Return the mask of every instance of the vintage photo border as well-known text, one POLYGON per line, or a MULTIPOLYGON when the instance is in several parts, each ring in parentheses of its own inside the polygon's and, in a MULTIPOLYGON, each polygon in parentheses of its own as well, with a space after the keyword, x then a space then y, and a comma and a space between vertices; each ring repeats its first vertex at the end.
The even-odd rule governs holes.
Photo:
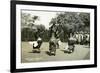
POLYGON ((26 1, 11 1, 11 31, 10 29, 11 33, 10 31, 11 34, 10 39, 11 43, 10 41, 11 51, 11 58, 10 65, 11 63, 10 69, 11 67, 11 72, 22 72, 33 71, 37 71, 50 70, 54 70, 65 69, 69 69, 84 68, 97 67, 97 7, 92 5, 82 5, 72 4, 68 4, 54 3, 39 2, 34 2, 28 1, 30 2, 26 1), (94 64, 84 65, 80 65, 66 66, 62 66, 52 67, 48 67, 34 68, 28 68, 20 69, 16 69, 16 6, 17 4, 24 5, 32 5, 43 6, 47 6, 62 7, 66 7, 81 8, 94 9, 94 64))

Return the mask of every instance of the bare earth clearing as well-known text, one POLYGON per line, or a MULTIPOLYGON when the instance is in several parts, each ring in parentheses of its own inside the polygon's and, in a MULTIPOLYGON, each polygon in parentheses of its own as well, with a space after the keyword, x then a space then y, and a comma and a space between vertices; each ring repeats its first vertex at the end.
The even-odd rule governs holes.
POLYGON ((41 53, 34 53, 32 52, 33 48, 32 49, 32 44, 31 44, 28 42, 22 42, 21 45, 22 49, 21 47, 21 62, 24 63, 38 62, 53 61, 61 61, 76 60, 89 60, 90 56, 90 48, 88 46, 84 45, 75 45, 75 51, 74 52, 70 54, 66 53, 64 53, 64 49, 66 45, 66 43, 62 43, 62 44, 58 50, 57 48, 56 55, 57 56, 49 56, 47 52, 49 51, 49 43, 47 42, 43 42, 43 43, 41 47, 41 53))

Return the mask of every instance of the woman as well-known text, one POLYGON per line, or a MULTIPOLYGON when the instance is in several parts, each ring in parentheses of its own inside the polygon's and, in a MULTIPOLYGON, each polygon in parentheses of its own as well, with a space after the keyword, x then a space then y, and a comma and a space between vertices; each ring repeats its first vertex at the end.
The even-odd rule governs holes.
POLYGON ((75 45, 76 39, 71 35, 69 39, 68 40, 68 53, 70 53, 74 52, 75 45))
POLYGON ((42 39, 40 37, 37 39, 38 40, 34 42, 33 45, 33 50, 36 49, 37 49, 40 54, 40 48, 42 44, 42 39))

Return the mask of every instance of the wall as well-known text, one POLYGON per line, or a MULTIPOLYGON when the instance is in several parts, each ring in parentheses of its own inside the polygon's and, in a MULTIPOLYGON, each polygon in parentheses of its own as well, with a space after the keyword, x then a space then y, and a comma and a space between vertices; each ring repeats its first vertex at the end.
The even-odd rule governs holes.
MULTIPOLYGON (((9 73, 10 71, 10 0, 1 0, 0 3, 0 73, 9 73)), ((99 0, 34 0, 32 1, 37 1, 50 2, 65 3, 80 4, 98 5, 98 66, 97 68, 93 68, 79 69, 64 70, 47 71, 37 72, 35 73, 48 73, 46 72, 51 73, 56 73, 54 72, 63 73, 67 73, 65 72, 70 73, 76 73, 74 72, 81 73, 99 73, 100 71, 100 52, 99 54, 100 48, 99 50, 100 46, 100 40, 99 42, 100 38, 99 39, 100 35, 100 32, 99 34, 100 28, 99 30, 100 24, 99 26, 100 22, 100 19, 99 21, 100 17, 99 18, 100 14, 100 7, 99 3, 100 4, 99 0)), ((29 71, 28 73, 30 73, 29 71)))

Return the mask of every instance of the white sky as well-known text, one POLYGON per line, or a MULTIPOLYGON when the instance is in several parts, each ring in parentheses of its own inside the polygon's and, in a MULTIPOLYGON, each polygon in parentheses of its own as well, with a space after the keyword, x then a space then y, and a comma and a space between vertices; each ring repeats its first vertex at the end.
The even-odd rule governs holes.
POLYGON ((35 21, 36 24, 43 24, 48 30, 49 26, 49 22, 51 21, 51 19, 55 17, 57 12, 53 12, 45 11, 36 11, 32 10, 34 11, 30 10, 29 11, 27 10, 22 10, 22 13, 28 13, 32 15, 33 16, 39 16, 39 20, 35 21))

